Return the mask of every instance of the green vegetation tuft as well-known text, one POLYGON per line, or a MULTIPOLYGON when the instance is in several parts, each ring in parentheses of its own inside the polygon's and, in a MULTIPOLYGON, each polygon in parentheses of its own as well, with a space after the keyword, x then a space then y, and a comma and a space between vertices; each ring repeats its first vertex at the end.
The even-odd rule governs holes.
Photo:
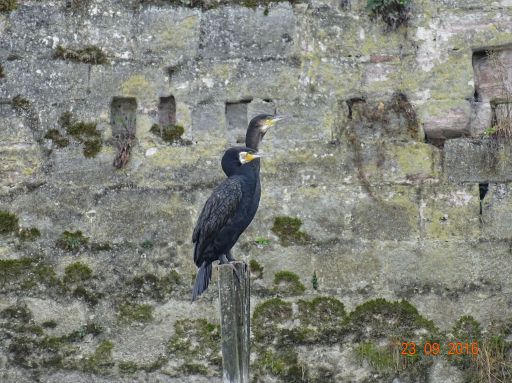
POLYGON ((283 216, 279 216, 274 219, 274 223, 271 229, 279 238, 283 246, 294 245, 302 245, 306 244, 310 240, 309 236, 305 233, 300 231, 300 227, 302 226, 302 222, 300 219, 291 217, 283 216))
POLYGON ((127 362, 120 362, 119 365, 119 371, 123 374, 134 374, 139 369, 136 363, 134 362, 129 361, 127 362))
POLYGON ((120 306, 118 312, 118 319, 122 322, 126 323, 139 322, 149 322, 153 320, 153 307, 148 304, 138 304, 128 303, 120 306))
POLYGON ((37 287, 53 287, 58 285, 59 281, 52 267, 43 263, 39 258, 19 258, 21 259, 4 260, 0 260, 0 287, 5 291, 31 290, 37 287))
POLYGON ((255 277, 256 278, 261 278, 263 275, 263 267, 260 263, 253 259, 252 258, 249 262, 249 266, 251 273, 251 275, 255 277))
POLYGON ((12 100, 12 106, 17 112, 22 113, 30 111, 31 104, 30 101, 24 98, 20 95, 16 95, 12 100))
POLYGON ((393 357, 392 350, 386 348, 378 347, 371 342, 365 342, 360 344, 356 349, 356 355, 361 361, 366 360, 374 370, 381 372, 388 372, 392 373, 394 371, 395 363, 393 357))
POLYGON ((261 342, 269 342, 281 334, 276 330, 287 322, 292 320, 292 307, 291 303, 282 300, 278 298, 272 298, 257 305, 253 314, 253 331, 256 341, 261 342))
POLYGON ((76 283, 86 281, 92 277, 92 271, 89 266, 83 263, 79 262, 74 262, 66 267, 64 276, 63 281, 66 283, 76 283))
POLYGON ((17 0, 0 0, 0 13, 7 13, 13 11, 17 8, 17 0))
POLYGON ((255 243, 258 245, 262 246, 266 246, 270 244, 271 242, 270 240, 265 238, 259 237, 258 236, 255 240, 255 243))
POLYGON ((62 128, 64 128, 69 135, 84 145, 83 153, 86 158, 93 158, 99 153, 102 147, 101 133, 97 129, 97 124, 93 122, 76 121, 71 112, 65 112, 59 117, 59 122, 62 128))
POLYGON ((367 9, 369 10, 371 18, 381 18, 387 25, 389 29, 397 29, 401 25, 406 24, 410 17, 410 12, 409 8, 410 0, 367 0, 367 9))
POLYGON ((317 275, 315 270, 314 272, 311 279, 312 288, 315 290, 318 290, 319 285, 318 284, 318 280, 317 275))
POLYGON ((54 320, 49 320, 42 323, 41 324, 42 327, 49 329, 53 329, 57 327, 57 322, 54 320))
POLYGON ((286 295, 298 295, 302 294, 305 290, 304 285, 300 282, 300 278, 294 273, 287 271, 280 271, 275 274, 274 279, 274 291, 286 295))
POLYGON ((55 50, 53 58, 71 61, 80 63, 84 63, 96 65, 101 64, 108 64, 109 61, 106 55, 99 47, 91 45, 86 46, 80 49, 62 47, 61 45, 58 45, 55 50))
POLYGON ((13 213, 7 212, 9 211, 4 211, 0 210, 0 234, 3 234, 13 232, 17 230, 18 228, 18 217, 13 213))
POLYGON ((67 147, 69 144, 69 139, 66 138, 62 136, 60 132, 56 129, 51 129, 45 134, 44 138, 52 140, 55 145, 59 148, 67 147))
POLYGON ((359 306, 349 315, 350 326, 356 337, 356 340, 367 339, 376 339, 380 337, 395 337, 405 339, 413 339, 418 331, 425 331, 428 333, 438 333, 437 329, 432 321, 426 319, 420 315, 415 307, 408 302, 404 300, 397 302, 390 302, 381 298, 368 301, 359 306))
POLYGON ((28 308, 26 305, 22 304, 18 305, 9 306, 0 312, 0 317, 6 319, 18 321, 22 323, 29 323, 33 318, 32 312, 28 308))
POLYGON ((76 251, 84 247, 88 243, 88 238, 84 236, 81 231, 78 230, 74 232, 65 231, 61 234, 60 238, 57 240, 56 245, 60 248, 67 251, 76 251))
POLYGON ((97 305, 101 296, 88 289, 81 285, 75 288, 72 293, 73 297, 84 300, 86 302, 92 306, 97 305))
MULTIPOLYGON (((173 355, 176 359, 180 360, 180 370, 190 370, 191 365, 196 365, 200 360, 210 371, 213 367, 219 370, 222 364, 222 359, 220 355, 220 330, 219 326, 208 322, 204 319, 200 319, 192 320, 186 319, 184 320, 178 320, 175 324, 175 333, 170 340, 167 347, 169 353, 173 355)), ((201 369, 197 370, 192 366, 193 373, 203 374, 205 370, 201 369)))
POLYGON ((95 353, 86 359, 82 367, 84 371, 93 373, 98 374, 103 374, 107 373, 111 369, 114 364, 112 355, 112 351, 114 347, 113 343, 109 340, 105 340, 100 343, 95 352, 95 353))
POLYGON ((159 124, 155 124, 150 128, 150 132, 162 138, 166 142, 171 143, 176 143, 182 145, 188 145, 192 143, 181 138, 184 132, 183 126, 179 125, 174 125, 160 126, 159 124))
POLYGON ((5 78, 5 74, 3 66, 0 63, 0 79, 5 78))
POLYGON ((168 299, 172 293, 181 282, 181 278, 176 270, 171 270, 169 273, 160 278, 153 274, 148 273, 144 275, 135 277, 127 283, 128 295, 126 299, 151 299, 162 302, 168 299))
POLYGON ((32 241, 41 236, 40 232, 37 228, 33 227, 31 228, 20 228, 18 232, 17 231, 17 235, 21 240, 28 241, 32 241))

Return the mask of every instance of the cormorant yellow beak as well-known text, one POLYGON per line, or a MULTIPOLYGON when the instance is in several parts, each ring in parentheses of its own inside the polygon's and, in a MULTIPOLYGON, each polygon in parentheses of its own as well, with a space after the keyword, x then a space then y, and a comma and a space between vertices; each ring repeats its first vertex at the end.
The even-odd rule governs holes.
POLYGON ((263 123, 262 128, 263 132, 265 132, 276 123, 276 122, 286 118, 286 116, 282 115, 275 115, 271 117, 264 120, 263 123))
POLYGON ((249 162, 255 159, 260 158, 261 158, 262 154, 258 152, 254 153, 247 153, 245 157, 245 162, 249 162))

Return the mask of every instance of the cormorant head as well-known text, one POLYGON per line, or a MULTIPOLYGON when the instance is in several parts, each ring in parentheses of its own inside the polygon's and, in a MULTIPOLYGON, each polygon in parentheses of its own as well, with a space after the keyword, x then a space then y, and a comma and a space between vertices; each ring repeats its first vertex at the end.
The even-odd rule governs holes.
POLYGON ((285 116, 264 114, 260 114, 253 118, 250 122, 247 130, 245 143, 247 147, 251 148, 258 151, 259 145, 268 129, 274 125, 278 121, 284 118, 285 116))
POLYGON ((241 166, 261 157, 261 153, 259 153, 252 149, 247 147, 232 147, 227 150, 224 154, 222 158, 221 165, 224 172, 228 177, 236 172, 241 166))

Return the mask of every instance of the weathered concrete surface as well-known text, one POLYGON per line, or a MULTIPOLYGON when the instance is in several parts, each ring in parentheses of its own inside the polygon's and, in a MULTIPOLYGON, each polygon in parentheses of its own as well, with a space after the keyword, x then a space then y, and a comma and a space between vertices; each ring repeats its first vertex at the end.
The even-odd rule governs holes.
MULTIPOLYGON (((253 260, 253 311, 276 338, 261 338, 255 329, 251 378, 256 382, 361 382, 466 381, 469 371, 440 357, 435 364, 406 364, 392 358, 403 328, 371 339, 358 339, 350 318, 376 304, 375 298, 410 301, 419 312, 411 321, 433 320, 444 340, 453 339, 453 326, 462 315, 472 315, 485 329, 490 322, 510 317, 510 248, 512 217, 510 144, 479 139, 493 121, 493 105, 506 99, 510 76, 510 44, 512 40, 512 3, 508 1, 414 1, 408 26, 387 32, 381 20, 370 20, 364 0, 269 4, 267 8, 208 4, 209 9, 171 6, 168 2, 58 1, 19 1, 16 11, 0 14, 0 62, 4 75, 0 80, 0 210, 16 214, 19 226, 0 234, 0 381, 5 382, 219 382, 218 296, 214 283, 194 306, 188 300, 196 268, 191 260, 193 224, 205 200, 224 176, 218 164, 223 151, 245 135, 243 122, 262 112, 289 115, 269 131, 260 149, 271 154, 261 161, 262 197, 259 212, 232 252, 237 259, 253 260), (127 166, 119 171, 111 165, 118 150, 112 132, 111 104, 114 97, 136 98, 135 140, 127 166), (160 96, 176 99, 176 123, 184 127, 183 141, 168 144, 150 130, 158 122, 160 96), (95 157, 85 158, 83 140, 72 136, 59 119, 68 110, 76 122, 95 123, 101 147, 95 157), (108 63, 97 65, 52 58, 57 45, 77 49, 93 44, 105 54, 108 63), (62 148, 45 134, 55 128, 70 144, 62 148), (311 302, 327 295, 336 308, 319 309, 311 302), (276 218, 285 216, 300 227, 277 228, 276 218), (505 65, 505 88, 497 79, 496 64, 505 65), (489 183, 489 190, 481 202, 478 183, 489 183), (485 52, 489 47, 497 51, 494 64, 485 52), (26 230, 35 227, 41 235, 30 238, 26 230), (244 107, 227 111, 227 105, 238 104, 244 107), (271 313, 260 318, 267 304, 271 313), (333 311, 340 315, 328 324, 333 311), (384 360, 391 365, 375 367, 384 360)), ((408 321, 385 316, 397 308, 388 302, 383 311, 361 320, 372 325, 382 315, 393 324, 408 321)), ((418 342, 434 330, 414 327, 418 342)), ((487 333, 509 339, 512 334, 489 328, 487 333)))

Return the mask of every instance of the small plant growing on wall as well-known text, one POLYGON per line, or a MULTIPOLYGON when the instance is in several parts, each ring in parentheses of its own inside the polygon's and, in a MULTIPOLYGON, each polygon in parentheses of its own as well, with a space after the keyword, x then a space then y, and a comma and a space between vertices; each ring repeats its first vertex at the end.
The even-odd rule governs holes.
POLYGON ((391 30, 396 29, 401 25, 406 24, 410 17, 410 0, 367 0, 367 9, 369 10, 371 18, 379 18, 383 20, 391 30))
POLYGON ((493 76, 496 83, 500 87, 498 96, 495 99, 491 100, 492 116, 491 126, 485 129, 481 136, 487 139, 487 148, 486 152, 488 165, 491 169, 495 169, 498 165, 500 161, 500 152, 509 144, 512 139, 512 90, 509 85, 508 68, 501 54, 494 50, 488 50, 486 54, 493 70, 493 76))

